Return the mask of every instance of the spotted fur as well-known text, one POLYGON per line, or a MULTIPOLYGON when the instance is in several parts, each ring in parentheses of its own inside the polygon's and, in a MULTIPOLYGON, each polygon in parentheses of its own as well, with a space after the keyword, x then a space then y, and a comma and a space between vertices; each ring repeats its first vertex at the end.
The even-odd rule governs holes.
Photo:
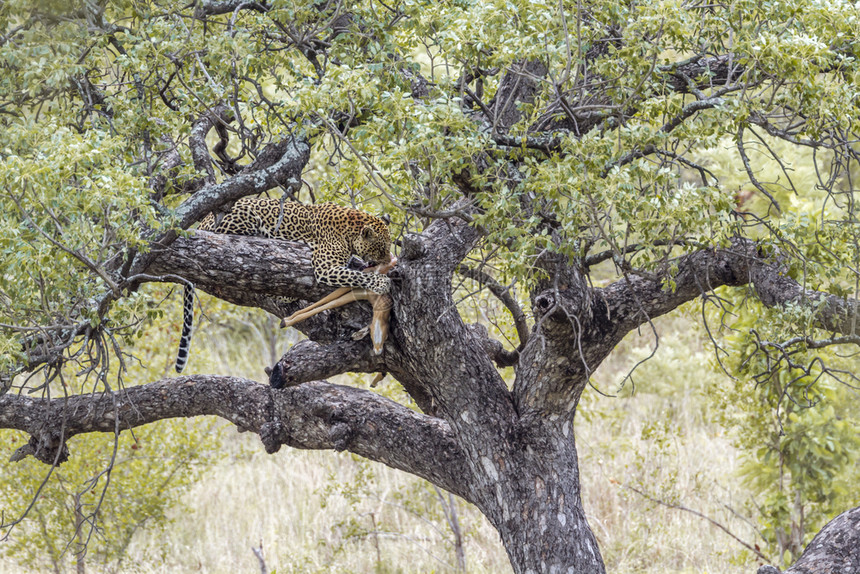
POLYGON ((183 304, 183 327, 175 365, 176 372, 182 372, 188 360, 193 327, 193 310, 195 297, 193 287, 187 283, 184 289, 183 304))
MULTIPOLYGON (((391 242, 387 221, 359 210, 328 203, 309 205, 275 199, 245 197, 236 202, 231 210, 218 222, 213 214, 209 214, 199 225, 199 229, 228 234, 259 236, 308 243, 312 248, 312 262, 315 276, 319 282, 336 287, 359 287, 381 294, 389 293, 390 278, 376 273, 364 273, 347 267, 351 255, 356 255, 372 265, 389 263, 391 242)), ((186 286, 184 300, 184 323, 176 365, 177 372, 181 372, 187 361, 190 345, 193 317, 193 287, 186 286)))

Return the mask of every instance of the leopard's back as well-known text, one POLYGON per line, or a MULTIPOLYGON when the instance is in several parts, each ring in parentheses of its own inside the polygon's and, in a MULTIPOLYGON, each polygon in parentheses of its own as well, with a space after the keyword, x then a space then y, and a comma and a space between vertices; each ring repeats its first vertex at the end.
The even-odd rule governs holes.
POLYGON ((213 214, 209 214, 199 225, 199 229, 228 234, 255 236, 305 242, 312 246, 316 255, 315 270, 320 263, 324 267, 344 265, 352 253, 372 263, 387 263, 390 259, 390 235, 387 221, 359 210, 330 203, 309 205, 276 199, 252 197, 239 199, 217 225, 213 214))
POLYGON ((315 230, 316 224, 315 219, 314 206, 301 203, 268 198, 246 197, 238 200, 216 226, 215 216, 211 213, 204 218, 198 228, 202 230, 227 234, 255 236, 313 243, 316 235, 315 230))

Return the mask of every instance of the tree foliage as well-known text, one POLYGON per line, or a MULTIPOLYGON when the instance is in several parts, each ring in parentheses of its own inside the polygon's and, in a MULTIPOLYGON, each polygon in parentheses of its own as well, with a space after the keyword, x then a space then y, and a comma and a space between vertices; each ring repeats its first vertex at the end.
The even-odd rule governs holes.
MULTIPOLYGON (((560 567, 602 572, 602 560, 581 508, 572 419, 591 374, 625 334, 701 295, 720 362, 761 385, 752 393, 799 429, 819 429, 807 440, 779 439, 777 449, 794 479, 825 459, 843 470, 854 460, 830 447, 846 434, 827 408, 799 409, 836 397, 823 383, 857 387, 853 363, 835 368, 826 359, 855 349, 860 252, 855 201, 859 14, 856 5, 840 2, 537 2, 524 0, 329 2, 9 1, 0 6, 0 270, 0 370, 4 388, 50 390, 72 367, 97 395, 90 400, 100 408, 134 398, 145 402, 122 420, 129 427, 171 416, 216 413, 261 435, 264 445, 346 449, 415 473, 474 502, 499 530, 517 572, 560 567), (240 197, 267 192, 310 201, 330 199, 392 214, 402 262, 392 275, 395 320, 385 357, 374 358, 344 335, 367 320, 366 308, 352 309, 301 327, 312 341, 293 346, 271 371, 272 386, 291 386, 347 371, 390 371, 424 415, 373 395, 314 383, 271 395, 231 378, 191 377, 201 392, 165 381, 120 394, 129 345, 147 326, 164 320, 147 282, 195 283, 216 297, 283 315, 294 309, 279 296, 320 297, 302 248, 250 238, 226 242, 186 230, 210 212, 222 212, 240 197), (512 329, 465 325, 472 283, 489 290, 511 316, 512 329), (344 413, 356 413, 378 425, 373 435, 344 413), (733 327, 744 331, 723 345, 716 335, 733 327), (509 389, 496 368, 515 367, 509 389), (515 499, 524 505, 518 522, 507 505, 515 499), (25 375, 42 369, 44 385, 25 375), (159 392, 172 398, 154 405, 159 392)), ((14 393, 5 395, 1 423, 33 434, 28 452, 44 461, 65 460, 65 435, 27 424, 27 409, 55 409, 59 403, 28 402, 14 393)), ((797 495, 827 500, 822 476, 791 488, 797 495)), ((69 434, 109 429, 105 419, 69 419, 69 434)))
POLYGON ((733 334, 726 338, 727 348, 733 351, 731 368, 738 376, 733 383, 713 388, 710 396, 718 421, 726 428, 742 450, 740 476, 754 493, 753 504, 761 528, 760 532, 771 553, 786 567, 799 558, 803 550, 817 532, 850 501, 860 468, 860 442, 854 431, 859 421, 856 416, 857 398, 851 389, 840 383, 839 373, 856 371, 854 356, 843 356, 837 351, 812 351, 796 350, 775 359, 760 350, 757 327, 762 318, 784 321, 784 312, 775 317, 758 303, 739 304, 740 317, 732 323, 733 334))

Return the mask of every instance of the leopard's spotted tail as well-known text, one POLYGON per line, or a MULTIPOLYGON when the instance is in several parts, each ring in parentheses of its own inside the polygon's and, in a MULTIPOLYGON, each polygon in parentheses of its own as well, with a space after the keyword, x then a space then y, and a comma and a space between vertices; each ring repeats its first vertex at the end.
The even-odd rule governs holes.
POLYGON ((194 304, 195 294, 193 285, 189 284, 185 284, 183 298, 183 327, 179 345, 175 368, 178 373, 181 373, 187 362, 189 354, 192 333, 194 304))

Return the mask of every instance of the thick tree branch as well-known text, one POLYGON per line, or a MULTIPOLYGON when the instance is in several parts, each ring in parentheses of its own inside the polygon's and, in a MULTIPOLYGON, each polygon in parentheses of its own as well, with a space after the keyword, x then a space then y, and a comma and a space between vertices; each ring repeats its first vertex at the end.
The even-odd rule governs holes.
POLYGON ((490 104, 493 116, 492 133, 505 132, 522 119, 521 105, 533 102, 540 88, 540 81, 547 73, 547 67, 540 61, 528 61, 515 64, 505 73, 500 82, 499 87, 493 100, 490 104))
POLYGON ((203 185, 214 185, 216 181, 215 173, 206 137, 210 130, 219 122, 228 123, 232 120, 232 115, 226 106, 220 104, 213 110, 206 113, 194 122, 190 133, 188 145, 191 152, 192 160, 197 171, 202 173, 203 185))
MULTIPOLYGON (((286 138, 287 144, 278 160, 264 168, 252 171, 246 168, 243 172, 220 183, 208 186, 200 190, 180 205, 175 212, 179 228, 186 229, 220 206, 245 196, 259 194, 281 185, 298 189, 301 185, 301 172, 309 159, 310 147, 306 140, 294 137, 286 138)), ((171 230, 159 235, 153 234, 150 240, 152 248, 148 253, 137 252, 127 270, 129 276, 143 274, 157 256, 160 249, 167 247, 175 241, 178 236, 177 231, 171 230)))
POLYGON ((253 10, 259 12, 268 12, 265 1, 259 2, 244 0, 200 0, 195 8, 194 16, 198 18, 209 16, 213 16, 230 13, 243 9, 253 10))
POLYGON ((616 339, 649 320, 669 312, 686 302, 723 285, 738 286, 751 283, 763 304, 769 307, 783 307, 794 304, 815 311, 814 324, 821 329, 846 335, 856 334, 856 323, 860 315, 860 303, 856 300, 807 289, 786 275, 784 269, 776 262, 779 256, 767 258, 760 253, 757 245, 753 240, 737 238, 728 249, 702 250, 680 258, 677 262, 678 272, 672 279, 676 288, 671 289, 667 280, 657 281, 640 277, 629 276, 602 290, 597 298, 606 301, 605 313, 617 331, 616 339))
POLYGON ((581 393, 587 382, 588 376, 599 364, 601 357, 595 356, 589 348, 583 346, 585 330, 591 321, 591 306, 587 304, 591 297, 580 297, 580 290, 560 285, 540 293, 534 300, 536 327, 528 343, 520 354, 513 391, 518 411, 524 419, 535 420, 554 415, 560 423, 571 422, 581 393))
POLYGON ((513 392, 519 413, 525 418, 540 417, 551 413, 558 416, 557 421, 570 422, 579 394, 584 386, 594 358, 587 356, 581 345, 584 330, 591 321, 593 293, 584 270, 577 265, 573 265, 564 254, 545 252, 537 259, 536 266, 544 271, 546 277, 537 281, 531 293, 532 311, 536 324, 528 343, 521 351, 513 392), (575 368, 574 364, 586 366, 584 370, 575 368))
POLYGON ((372 356, 368 337, 360 341, 340 340, 323 346, 315 341, 303 341, 291 347, 268 373, 271 386, 278 388, 295 386, 316 378, 328 377, 347 372, 366 372, 391 373, 425 414, 436 415, 436 409, 433 399, 425 386, 415 379, 404 365, 403 358, 391 336, 382 356, 372 356))
POLYGON ((678 272, 671 278, 675 287, 670 286, 668 277, 660 280, 630 275, 606 288, 594 290, 588 310, 582 307, 583 298, 570 289, 549 289, 535 299, 535 313, 540 329, 522 352, 514 390, 518 411, 524 415, 531 409, 543 412, 572 413, 587 379, 624 336, 632 330, 718 287, 752 284, 761 301, 768 307, 802 306, 815 313, 813 323, 816 327, 848 336, 856 334, 856 324, 860 316, 860 302, 806 289, 786 275, 779 265, 761 254, 756 242, 746 239, 735 239, 730 248, 702 250, 679 258, 676 262, 678 272))
POLYGON ((597 290, 598 294, 595 299, 600 308, 595 313, 595 321, 599 323, 594 335, 595 340, 606 335, 607 329, 617 331, 611 338, 613 347, 626 333, 651 320, 675 309, 684 303, 723 285, 744 285, 751 279, 745 271, 750 261, 758 258, 755 243, 739 239, 729 250, 701 250, 680 258, 676 263, 679 271, 672 277, 674 288, 670 286, 668 277, 660 280, 628 275, 605 289, 597 290))
MULTIPOLYGON (((178 239, 165 249, 159 250, 142 279, 147 281, 190 282, 203 291, 237 305, 260 307, 280 317, 288 315, 310 301, 318 300, 331 292, 333 288, 316 282, 311 261, 311 250, 306 244, 254 237, 226 235, 196 230, 192 235, 178 239), (283 297, 299 299, 291 303, 284 303, 283 297)), ((299 324, 297 328, 311 338, 321 343, 348 340, 355 331, 369 324, 371 315, 369 306, 352 304, 320 314, 299 324)), ((359 345, 370 345, 365 340, 359 345)))
POLYGON ((384 362, 381 356, 372 356, 369 352, 369 345, 365 337, 365 341, 343 341, 328 345, 321 345, 314 341, 306 340, 293 345, 270 371, 270 385, 277 389, 294 386, 310 381, 326 378, 347 372, 375 372, 384 371, 384 362))
POLYGON ((278 391, 246 379, 218 376, 196 375, 163 380, 113 393, 97 393, 50 400, 8 394, 0 397, 0 428, 15 429, 29 433, 32 438, 24 452, 51 464, 70 437, 89 432, 112 432, 116 429, 125 430, 169 418, 215 415, 228 420, 242 429, 258 433, 268 452, 275 452, 284 444, 297 448, 347 450, 359 455, 420 476, 469 500, 469 477, 462 452, 445 422, 416 412, 372 392, 323 382, 315 382, 278 391))
POLYGON ((150 276, 177 275, 208 291, 219 291, 229 300, 241 299, 242 293, 259 292, 272 296, 297 297, 323 295, 332 290, 324 286, 314 290, 317 284, 314 278, 310 248, 302 243, 243 236, 237 236, 201 231, 195 231, 188 236, 177 239, 170 247, 158 251, 158 255, 146 271, 150 276))

